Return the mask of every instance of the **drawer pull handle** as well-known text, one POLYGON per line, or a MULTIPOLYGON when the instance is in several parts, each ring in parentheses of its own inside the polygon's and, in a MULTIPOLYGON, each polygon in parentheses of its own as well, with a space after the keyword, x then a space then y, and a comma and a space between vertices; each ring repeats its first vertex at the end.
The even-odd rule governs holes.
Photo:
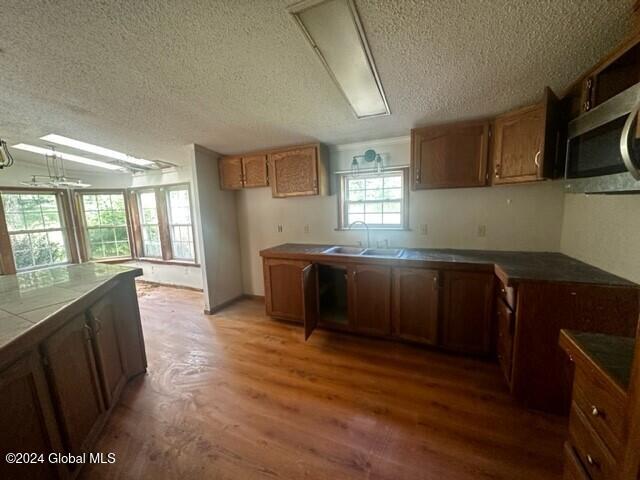
POLYGON ((597 466, 597 462, 595 460, 590 454, 587 454, 586 457, 587 463, 591 466, 597 466))
POLYGON ((596 417, 600 416, 601 413, 597 407, 598 406, 593 405, 591 411, 592 416, 596 417))

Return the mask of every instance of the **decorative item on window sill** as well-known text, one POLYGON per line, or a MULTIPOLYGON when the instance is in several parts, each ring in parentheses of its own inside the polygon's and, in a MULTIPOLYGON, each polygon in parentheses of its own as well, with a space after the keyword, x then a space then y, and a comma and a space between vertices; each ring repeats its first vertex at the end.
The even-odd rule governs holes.
POLYGON ((92 185, 85 183, 81 180, 77 178, 68 178, 65 173, 64 160, 60 157, 56 155, 55 147, 49 146, 50 150, 54 153, 51 155, 45 155, 45 159, 48 171, 48 175, 32 175, 31 180, 19 182, 23 185, 31 187, 42 187, 65 188, 73 189, 74 188, 86 188, 92 185))
POLYGON ((375 161, 375 168, 377 173, 380 173, 382 171, 383 163, 381 155, 372 149, 368 149, 362 155, 358 155, 354 156, 351 165, 351 173, 355 175, 360 174, 360 169, 359 160, 363 161, 369 164, 375 161))
POLYGON ((11 154, 8 149, 6 142, 0 138, 0 170, 6 167, 6 168, 10 167, 14 164, 14 160, 11 154))

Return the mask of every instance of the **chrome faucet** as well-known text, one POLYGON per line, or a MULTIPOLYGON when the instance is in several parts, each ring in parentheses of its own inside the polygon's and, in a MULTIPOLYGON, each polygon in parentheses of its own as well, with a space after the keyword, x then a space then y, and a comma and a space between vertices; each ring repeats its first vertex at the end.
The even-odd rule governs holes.
POLYGON ((361 224, 365 227, 367 236, 367 248, 370 248, 370 236, 369 227, 365 222, 361 221, 354 221, 349 225, 348 229, 351 230, 353 226, 357 224, 361 224))

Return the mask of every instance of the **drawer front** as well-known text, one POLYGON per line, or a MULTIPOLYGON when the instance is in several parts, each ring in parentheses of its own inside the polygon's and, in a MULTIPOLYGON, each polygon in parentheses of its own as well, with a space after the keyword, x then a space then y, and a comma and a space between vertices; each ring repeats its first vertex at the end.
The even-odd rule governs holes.
POLYGON ((573 403, 571 409, 569 429, 569 438, 578 458, 582 464, 592 480, 610 480, 615 478, 616 472, 616 463, 612 455, 597 434, 589 424, 587 420, 575 403, 573 403))
POLYGON ((576 368, 573 393, 573 400, 589 423, 598 434, 611 451, 615 454, 619 452, 620 441, 623 435, 624 421, 624 401, 610 391, 596 372, 590 373, 580 368, 576 368))
POLYGON ((497 343, 497 355, 504 374, 509 384, 511 380, 513 349, 514 321, 514 314, 509 308, 503 300, 499 299, 496 303, 496 312, 498 336, 497 343))
POLYGON ((569 442, 565 442, 564 449, 564 471, 563 480, 591 480, 578 458, 573 448, 569 442))
POLYGON ((502 281, 498 279, 498 283, 497 288, 499 297, 502 298, 512 311, 514 311, 516 303, 516 291, 514 287, 509 287, 505 285, 502 281))

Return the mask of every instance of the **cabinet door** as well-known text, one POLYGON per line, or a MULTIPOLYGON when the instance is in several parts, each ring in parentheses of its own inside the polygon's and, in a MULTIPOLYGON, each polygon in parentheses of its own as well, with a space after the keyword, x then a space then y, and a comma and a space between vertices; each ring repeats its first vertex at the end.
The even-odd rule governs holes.
POLYGON ((116 311, 115 296, 108 294, 89 309, 88 316, 88 321, 92 331, 92 337, 98 371, 100 375, 103 397, 108 408, 114 403, 126 381, 126 374, 125 359, 121 352, 116 323, 117 312, 116 311))
POLYGON ((496 118, 495 123, 494 148, 493 153, 494 175, 493 184, 534 181, 552 176, 555 158, 557 135, 555 105, 557 101, 551 91, 547 88, 544 101, 538 104, 505 114, 496 118))
POLYGON ((8 464, 3 457, 0 462, 0 478, 7 479, 29 478, 34 479, 52 479, 59 478, 57 466, 46 461, 49 453, 63 451, 46 382, 38 354, 33 352, 0 372, 0 400, 2 407, 0 411, 0 443, 3 456, 6 452, 30 452, 44 455, 44 463, 16 464, 8 464))
POLYGON ((311 264, 303 268, 302 272, 303 290, 303 309, 304 315, 305 341, 309 338, 317 326, 319 317, 318 304, 318 298, 319 294, 318 289, 318 274, 316 265, 311 264))
POLYGON ((303 271, 311 263, 302 261, 279 259, 264 259, 263 264, 265 288, 265 301, 267 314, 275 317, 302 322, 304 321, 304 311, 305 307, 303 286, 304 282, 303 271))
POLYGON ((365 333, 387 335, 391 333, 390 309, 391 299, 391 272, 389 267, 385 267, 366 265, 355 265, 351 271, 352 284, 351 289, 351 312, 352 322, 356 330, 365 333))
POLYGON ((266 155, 255 155, 242 157, 242 168, 244 179, 244 188, 263 187, 268 186, 267 159, 266 155))
POLYGON ((269 166, 270 182, 272 189, 273 197, 283 197, 313 195, 319 195, 318 180, 318 165, 317 150, 314 146, 305 148, 295 149, 269 154, 269 166))
POLYGON ((489 135, 489 122, 484 120, 479 122, 468 122, 423 128, 412 130, 412 147, 411 166, 412 184, 414 189, 420 189, 485 186, 487 182, 488 145, 489 135))
POLYGON ((514 320, 514 314, 501 298, 496 298, 495 303, 497 330, 498 337, 496 346, 498 359, 506 379, 511 385, 511 374, 513 359, 513 339, 515 331, 514 320))
POLYGON ((219 166, 220 188, 224 190, 235 190, 242 189, 243 185, 242 157, 223 157, 219 159, 219 166))
POLYGON ((447 271, 444 275, 444 305, 442 331, 442 345, 449 349, 466 353, 481 354, 488 354, 491 349, 491 324, 494 282, 493 273, 447 271))
POLYGON ((45 341, 42 345, 50 388, 52 392, 57 415, 62 431, 63 443, 66 451, 76 454, 86 451, 97 434, 103 419, 105 410, 93 353, 90 327, 86 323, 84 314, 69 322, 45 341))
POLYGON ((403 268, 394 268, 393 273, 393 318, 394 334, 399 337, 430 344, 436 344, 438 340, 439 276, 438 271, 425 269, 403 268))
POLYGON ((116 306, 115 312, 117 313, 115 317, 116 329, 120 346, 120 351, 123 357, 123 365, 126 369, 126 377, 129 379, 146 371, 147 364, 142 327, 141 323, 140 312, 134 279, 123 279, 118 286, 110 294, 116 306))

